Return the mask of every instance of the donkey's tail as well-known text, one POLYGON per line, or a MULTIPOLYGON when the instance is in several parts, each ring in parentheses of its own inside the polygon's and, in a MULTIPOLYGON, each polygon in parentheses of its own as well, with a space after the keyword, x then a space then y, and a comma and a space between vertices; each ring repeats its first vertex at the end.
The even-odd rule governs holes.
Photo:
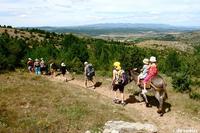
POLYGON ((166 91, 165 92, 165 99, 168 99, 168 95, 166 91))
POLYGON ((168 99, 168 96, 166 88, 167 85, 165 81, 163 79, 163 87, 165 94, 165 99, 168 99))

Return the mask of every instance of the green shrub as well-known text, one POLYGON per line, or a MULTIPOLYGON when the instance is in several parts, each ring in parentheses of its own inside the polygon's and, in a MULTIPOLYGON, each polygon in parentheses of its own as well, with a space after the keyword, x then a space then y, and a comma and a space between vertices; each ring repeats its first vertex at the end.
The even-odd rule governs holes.
POLYGON ((200 80, 199 79, 195 79, 191 81, 191 85, 194 86, 200 86, 200 80))
POLYGON ((106 77, 104 76, 112 78, 112 70, 110 71, 96 71, 96 75, 106 77))
POLYGON ((167 71, 166 70, 166 74, 171 76, 171 73, 176 72, 180 70, 179 67, 180 69, 180 64, 181 62, 179 58, 180 58, 177 52, 175 51, 169 51, 168 55, 166 56, 165 65, 166 66, 164 66, 167 71))
POLYGON ((177 73, 179 74, 174 74, 172 77, 172 84, 174 88, 175 91, 180 92, 189 92, 191 91, 190 84, 191 83, 190 76, 188 73, 177 73))
POLYGON ((196 100, 200 100, 200 94, 196 92, 191 92, 189 95, 190 98, 196 100))

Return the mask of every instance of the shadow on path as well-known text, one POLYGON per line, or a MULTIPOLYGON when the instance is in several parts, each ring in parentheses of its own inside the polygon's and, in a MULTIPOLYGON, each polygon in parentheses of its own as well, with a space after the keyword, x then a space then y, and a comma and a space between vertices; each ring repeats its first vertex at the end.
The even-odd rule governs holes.
POLYGON ((102 82, 96 82, 94 86, 96 87, 100 87, 102 84, 102 82))

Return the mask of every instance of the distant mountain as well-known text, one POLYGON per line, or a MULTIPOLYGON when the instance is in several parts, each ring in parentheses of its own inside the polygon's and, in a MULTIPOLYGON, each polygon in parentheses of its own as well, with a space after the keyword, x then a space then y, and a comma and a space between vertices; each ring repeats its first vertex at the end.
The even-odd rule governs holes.
POLYGON ((100 29, 107 28, 111 29, 116 28, 150 28, 148 29, 155 28, 174 28, 174 26, 163 24, 145 24, 137 23, 133 24, 129 23, 105 23, 101 24, 97 24, 89 25, 79 26, 77 27, 94 28, 100 29))
POLYGON ((82 34, 94 35, 109 34, 117 34, 136 33, 140 33, 152 31, 153 32, 184 32, 198 30, 200 29, 200 27, 181 27, 164 24, 148 24, 134 23, 136 24, 128 23, 105 23, 101 24, 97 24, 78 26, 59 27, 31 27, 34 28, 38 28, 42 30, 50 31, 51 32, 66 33, 66 32, 82 34))

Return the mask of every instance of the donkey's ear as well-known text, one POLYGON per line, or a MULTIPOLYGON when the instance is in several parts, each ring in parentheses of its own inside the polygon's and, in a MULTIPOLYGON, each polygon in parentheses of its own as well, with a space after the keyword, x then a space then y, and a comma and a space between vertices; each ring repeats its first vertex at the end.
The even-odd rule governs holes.
POLYGON ((133 68, 134 71, 137 71, 139 69, 137 68, 133 68))

